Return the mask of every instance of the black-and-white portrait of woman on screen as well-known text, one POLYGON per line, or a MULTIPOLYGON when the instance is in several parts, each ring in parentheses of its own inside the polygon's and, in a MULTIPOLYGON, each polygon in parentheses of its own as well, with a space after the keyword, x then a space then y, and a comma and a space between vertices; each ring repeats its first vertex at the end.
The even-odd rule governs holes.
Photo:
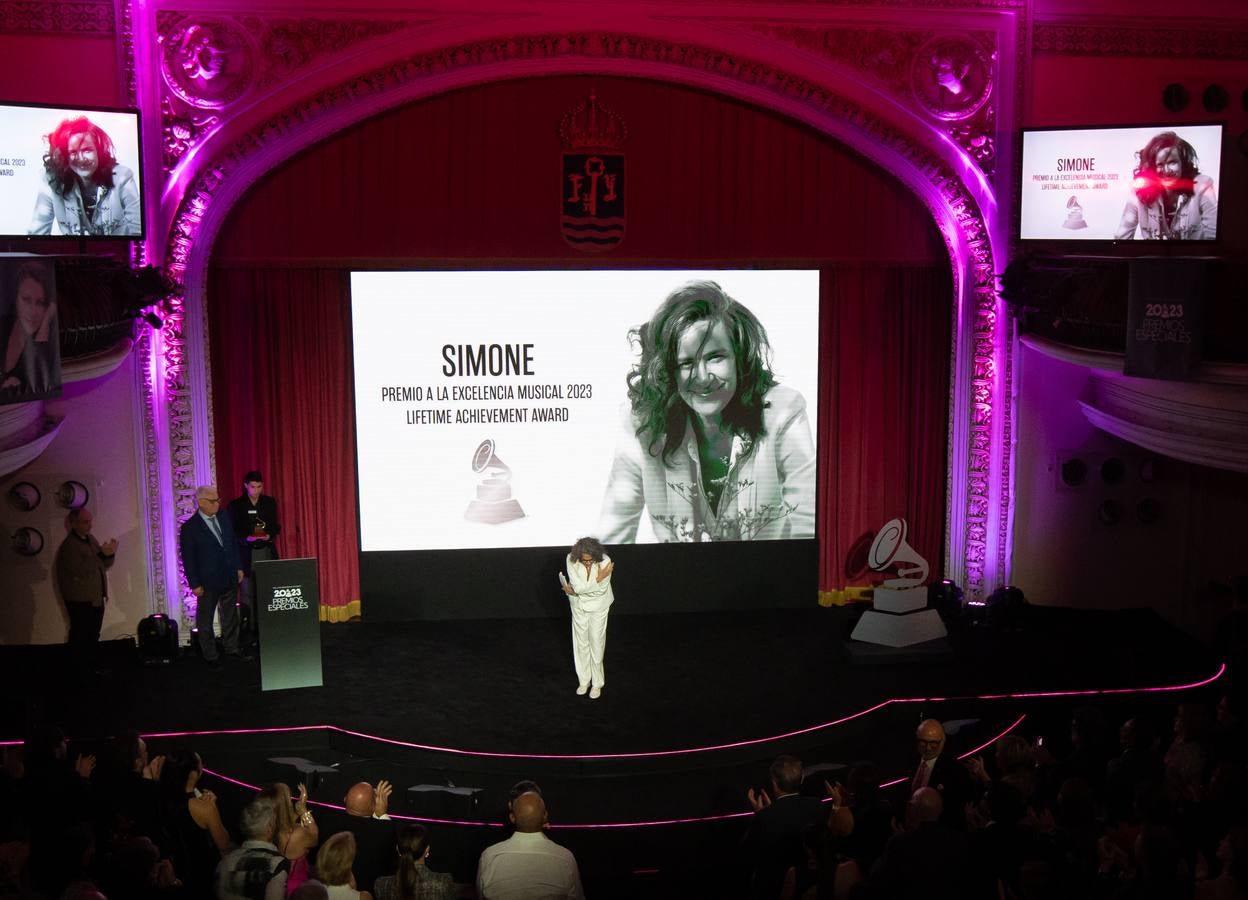
POLYGON ((815 518, 815 453, 805 401, 800 392, 780 384, 773 370, 766 330, 751 311, 728 295, 715 281, 694 281, 677 288, 663 301, 650 320, 629 333, 640 354, 628 375, 628 395, 598 529, 603 543, 634 543, 643 512, 648 516, 658 542, 692 542, 813 538, 815 518))
POLYGON ((141 222, 139 189, 133 170, 117 162, 113 141, 103 129, 84 116, 64 119, 46 138, 47 150, 44 156, 44 170, 28 234, 51 235, 54 221, 60 234, 83 236, 137 236, 141 234, 141 222))
POLYGON ((1192 145, 1171 130, 1155 135, 1137 154, 1138 164, 1134 171, 1132 195, 1127 201, 1116 235, 1118 240, 1212 240, 1216 238, 1218 203, 1213 180, 1201 173, 1196 152, 1192 145))

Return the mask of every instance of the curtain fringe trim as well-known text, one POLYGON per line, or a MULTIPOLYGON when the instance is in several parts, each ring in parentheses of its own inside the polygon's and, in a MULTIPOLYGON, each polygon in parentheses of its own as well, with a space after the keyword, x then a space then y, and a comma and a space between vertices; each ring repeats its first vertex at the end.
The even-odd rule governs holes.
POLYGON ((869 586, 847 586, 841 589, 823 590, 819 591, 818 604, 824 607, 843 606, 853 603, 871 603, 873 599, 873 588, 869 586))
POLYGON ((361 615, 361 601, 357 599, 340 605, 329 605, 321 604, 320 609, 320 620, 324 622, 337 623, 346 622, 361 615))

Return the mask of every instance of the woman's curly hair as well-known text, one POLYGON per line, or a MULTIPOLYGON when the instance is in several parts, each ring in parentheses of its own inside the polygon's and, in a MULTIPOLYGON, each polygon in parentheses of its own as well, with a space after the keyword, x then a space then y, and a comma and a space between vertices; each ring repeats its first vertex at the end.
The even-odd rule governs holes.
POLYGON ((1156 166, 1157 157, 1162 151, 1176 149, 1181 163, 1181 172, 1176 184, 1171 189, 1179 193, 1192 194, 1194 181, 1199 172, 1197 153, 1192 145, 1172 131, 1156 134, 1137 154, 1138 164, 1133 173, 1135 190, 1140 202, 1147 205, 1156 201, 1165 190, 1156 166))
POLYGON ((595 563, 604 560, 605 552, 604 546, 594 537, 584 537, 577 540, 569 552, 569 557, 575 562, 579 562, 582 555, 589 554, 595 563))
POLYGON ((95 183, 107 188, 114 187, 113 173, 117 164, 116 153, 112 140, 104 130, 84 116, 64 120, 45 139, 48 145, 48 152, 44 155, 43 160, 49 183, 61 196, 67 196, 72 189, 77 177, 70 167, 69 140, 76 134, 90 134, 94 140, 97 157, 97 166, 93 179, 95 183))
POLYGON ((627 376, 628 393, 638 436, 650 454, 668 463, 684 439, 689 411, 680 396, 676 356, 681 335, 693 324, 704 321, 725 323, 733 351, 737 378, 737 391, 722 413, 724 422, 734 434, 755 439, 763 433, 764 396, 777 383, 771 366, 771 348, 764 328, 751 311, 724 292, 714 281, 691 281, 671 292, 648 322, 629 332, 629 339, 640 347, 640 359, 627 376))

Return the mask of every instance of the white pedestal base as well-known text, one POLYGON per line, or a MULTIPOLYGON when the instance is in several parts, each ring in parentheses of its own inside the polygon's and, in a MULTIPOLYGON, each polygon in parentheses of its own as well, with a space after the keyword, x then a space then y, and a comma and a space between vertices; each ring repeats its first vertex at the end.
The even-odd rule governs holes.
POLYGON ((851 639, 897 648, 942 638, 948 635, 936 609, 925 609, 900 615, 872 610, 865 610, 851 634, 851 639))
POLYGON ((906 588, 888 588, 876 587, 873 594, 873 608, 881 612, 901 614, 908 613, 923 609, 927 606, 928 596, 928 591, 926 586, 906 588))

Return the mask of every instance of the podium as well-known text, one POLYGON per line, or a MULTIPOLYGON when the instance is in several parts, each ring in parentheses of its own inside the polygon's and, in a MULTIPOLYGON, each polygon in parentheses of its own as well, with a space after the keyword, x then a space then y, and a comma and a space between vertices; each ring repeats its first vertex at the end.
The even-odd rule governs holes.
POLYGON ((317 560, 313 558, 258 561, 253 566, 253 576, 256 580, 257 621, 260 645, 261 689, 266 691, 323 685, 317 560))

